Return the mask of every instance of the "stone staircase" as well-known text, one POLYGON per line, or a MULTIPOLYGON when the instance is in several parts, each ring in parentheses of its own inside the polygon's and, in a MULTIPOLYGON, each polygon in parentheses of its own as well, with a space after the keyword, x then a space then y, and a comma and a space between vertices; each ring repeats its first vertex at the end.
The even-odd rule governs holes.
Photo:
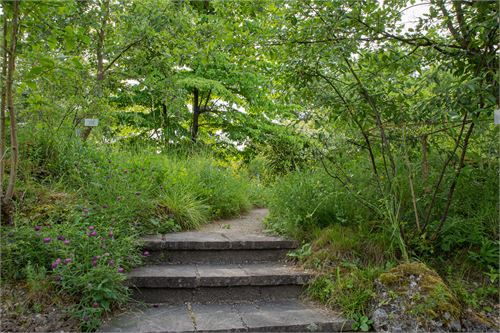
MULTIPOLYGON (((104 324, 101 328, 101 332, 272 332, 302 332, 307 331, 328 332, 347 331, 351 329, 351 323, 328 310, 298 299, 311 274, 284 262, 285 254, 298 246, 296 242, 272 236, 253 230, 249 231, 238 227, 245 219, 237 219, 232 230, 230 221, 216 230, 174 233, 161 236, 152 236, 144 238, 144 249, 150 253, 146 265, 130 272, 128 282, 133 290, 133 298, 140 301, 140 305, 104 324)), ((255 219, 248 219, 252 223, 256 223, 255 219)))

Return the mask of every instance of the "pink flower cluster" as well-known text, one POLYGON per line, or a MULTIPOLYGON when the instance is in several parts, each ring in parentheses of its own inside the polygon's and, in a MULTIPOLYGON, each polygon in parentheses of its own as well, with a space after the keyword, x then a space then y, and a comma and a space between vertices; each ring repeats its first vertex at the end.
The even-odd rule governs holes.
POLYGON ((63 265, 67 265, 69 264, 73 261, 72 258, 66 258, 63 262, 60 258, 58 258, 51 264, 51 268, 54 269, 56 269, 61 263, 62 262, 65 264, 63 265))

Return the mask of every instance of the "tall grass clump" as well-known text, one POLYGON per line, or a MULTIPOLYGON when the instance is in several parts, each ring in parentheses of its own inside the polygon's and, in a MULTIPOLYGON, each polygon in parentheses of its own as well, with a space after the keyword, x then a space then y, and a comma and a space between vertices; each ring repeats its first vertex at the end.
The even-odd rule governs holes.
POLYGON ((268 203, 270 214, 268 221, 269 225, 277 231, 301 238, 309 238, 315 229, 322 228, 335 224, 350 225, 372 218, 370 210, 365 207, 347 190, 337 183, 320 167, 312 167, 308 170, 293 172, 281 178, 271 187, 268 203))
POLYGON ((198 228, 209 220, 210 216, 209 211, 209 206, 202 201, 195 198, 190 192, 179 192, 175 190, 169 190, 160 196, 157 202, 157 215, 163 219, 174 218, 176 222, 180 225, 180 228, 185 230, 198 228))

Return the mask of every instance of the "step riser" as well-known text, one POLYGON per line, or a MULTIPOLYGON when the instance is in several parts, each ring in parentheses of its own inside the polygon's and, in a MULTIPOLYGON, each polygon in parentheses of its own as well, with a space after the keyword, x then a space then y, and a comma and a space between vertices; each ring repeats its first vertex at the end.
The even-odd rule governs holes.
POLYGON ((147 303, 161 303, 175 305, 182 304, 186 302, 205 303, 213 303, 217 302, 224 303, 229 303, 264 301, 286 300, 298 298, 304 290, 303 286, 297 285, 281 285, 277 286, 245 286, 223 287, 176 288, 145 288, 133 289, 132 297, 137 300, 147 303))
POLYGON ((157 251, 151 252, 149 257, 145 261, 150 264, 232 264, 259 263, 285 261, 286 255, 289 251, 288 249, 268 249, 266 250, 183 250, 157 251))
POLYGON ((187 241, 148 241, 143 244, 144 249, 153 251, 164 250, 261 250, 284 249, 291 250, 297 248, 299 242, 287 240, 251 240, 247 241, 229 240, 205 241, 187 241))
POLYGON ((165 276, 138 276, 129 278, 128 284, 140 288, 188 288, 211 287, 256 286, 268 286, 291 285, 303 285, 307 283, 311 276, 305 275, 268 275, 246 276, 207 276, 199 277, 193 276, 189 277, 165 276))

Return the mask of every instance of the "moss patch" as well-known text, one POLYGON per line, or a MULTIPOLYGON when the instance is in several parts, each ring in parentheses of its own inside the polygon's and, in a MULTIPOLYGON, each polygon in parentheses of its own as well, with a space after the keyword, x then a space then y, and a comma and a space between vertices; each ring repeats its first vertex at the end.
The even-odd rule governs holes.
POLYGON ((392 299, 397 299, 401 306, 405 308, 407 313, 420 323, 422 328, 429 328, 430 320, 437 320, 448 326, 451 322, 459 320, 461 312, 461 306, 455 296, 437 273, 422 263, 403 263, 380 275, 378 280, 381 290, 392 296, 392 299))

